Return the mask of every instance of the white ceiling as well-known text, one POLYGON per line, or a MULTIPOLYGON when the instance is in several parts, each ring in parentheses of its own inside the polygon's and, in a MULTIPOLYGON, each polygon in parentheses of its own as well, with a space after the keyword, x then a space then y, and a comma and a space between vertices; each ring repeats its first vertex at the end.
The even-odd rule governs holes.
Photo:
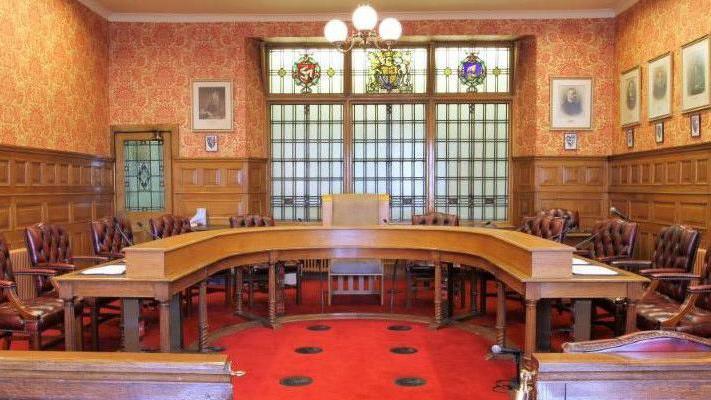
POLYGON ((232 20, 238 19, 255 20, 297 19, 326 19, 330 16, 350 14, 358 4, 369 3, 381 13, 401 16, 401 19, 504 18, 557 18, 612 17, 633 4, 638 0, 370 0, 342 0, 308 1, 286 0, 79 0, 90 8, 111 20, 173 19, 232 20))

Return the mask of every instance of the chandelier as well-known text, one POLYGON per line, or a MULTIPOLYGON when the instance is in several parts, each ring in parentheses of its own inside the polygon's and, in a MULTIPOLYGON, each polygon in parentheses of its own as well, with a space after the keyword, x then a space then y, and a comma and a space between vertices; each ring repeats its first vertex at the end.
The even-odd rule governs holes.
POLYGON ((391 45, 400 38, 402 31, 402 27, 400 23, 397 19, 390 17, 384 19, 380 22, 377 33, 375 29, 378 19, 378 15, 374 8, 368 5, 361 5, 352 13, 352 23, 355 29, 349 36, 348 31, 348 26, 343 21, 336 19, 329 21, 325 26, 324 31, 324 35, 329 42, 338 48, 341 52, 348 52, 356 45, 366 48, 371 46, 381 50, 385 48, 390 49, 391 45))

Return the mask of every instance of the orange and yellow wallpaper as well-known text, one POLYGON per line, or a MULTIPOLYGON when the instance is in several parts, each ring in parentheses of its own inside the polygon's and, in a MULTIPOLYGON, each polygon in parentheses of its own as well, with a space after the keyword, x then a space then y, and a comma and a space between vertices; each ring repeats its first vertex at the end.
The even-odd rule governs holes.
MULTIPOLYGON (((110 124, 178 124, 180 128, 180 156, 185 157, 263 157, 267 156, 265 98, 258 69, 260 58, 257 38, 280 37, 318 37, 322 35, 323 23, 290 22, 286 23, 224 23, 194 24, 110 23, 110 124), (197 78, 233 79, 235 89, 234 132, 220 133, 220 150, 215 153, 204 152, 204 133, 193 133, 190 128, 190 81, 197 78)), ((549 131, 549 78, 553 76, 595 76, 595 96, 614 99, 614 74, 609 62, 614 54, 614 21, 610 19, 586 20, 538 20, 409 21, 404 23, 404 35, 510 35, 527 38, 519 60, 516 103, 513 121, 514 155, 556 155, 571 153, 563 151, 562 132, 549 131)), ((585 155, 608 153, 611 134, 615 133, 611 102, 601 101, 595 103, 594 131, 581 133, 581 149, 574 153, 585 155)))
POLYGON ((109 47, 108 22, 74 0, 1 0, 0 5, 0 42, 2 49, 0 63, 0 143, 5 144, 105 155, 110 154, 108 81, 109 47))
POLYGON ((635 126, 635 144, 633 149, 627 148, 624 130, 619 127, 619 112, 615 109, 616 126, 612 151, 613 154, 647 150, 711 141, 711 110, 701 111, 701 137, 694 138, 690 137, 689 114, 681 113, 681 46, 711 32, 711 0, 642 0, 616 18, 616 45, 615 57, 617 61, 616 84, 620 73, 638 65, 641 67, 642 96, 640 125, 635 126), (665 135, 663 144, 656 144, 654 136, 654 123, 649 122, 647 116, 647 61, 668 52, 673 52, 673 85, 672 116, 664 120, 665 135))

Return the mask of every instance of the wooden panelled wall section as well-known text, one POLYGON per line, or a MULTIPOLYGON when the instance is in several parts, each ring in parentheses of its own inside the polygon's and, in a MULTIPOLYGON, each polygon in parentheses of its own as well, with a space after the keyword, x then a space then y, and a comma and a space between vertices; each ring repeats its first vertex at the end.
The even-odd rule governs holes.
POLYGON ((0 145, 0 230, 10 243, 12 248, 21 248, 25 246, 23 235, 25 227, 42 221, 60 224, 68 229, 74 255, 92 255, 89 236, 89 222, 94 219, 113 214, 114 188, 114 163, 112 159, 77 153, 46 150, 0 145))
POLYGON ((607 159, 603 157, 519 157, 512 160, 512 221, 516 224, 520 223, 521 217, 533 215, 542 209, 557 208, 575 209, 579 211, 581 219, 581 229, 588 230, 598 220, 604 218, 607 214, 607 181, 607 159))
POLYGON ((271 213, 267 200, 267 189, 266 160, 262 159, 181 159, 173 159, 173 175, 174 179, 173 190, 174 212, 179 215, 192 216, 199 207, 207 208, 208 220, 210 225, 229 225, 228 218, 234 215, 252 213, 267 215, 271 213))
POLYGON ((630 218, 640 223, 640 234, 638 246, 639 257, 647 258, 651 255, 656 234, 661 227, 677 223, 689 225, 702 231, 702 248, 710 242, 706 236, 711 215, 710 209, 711 195, 710 177, 711 143, 702 144, 610 157, 610 179, 609 194, 610 204, 628 214, 630 218))

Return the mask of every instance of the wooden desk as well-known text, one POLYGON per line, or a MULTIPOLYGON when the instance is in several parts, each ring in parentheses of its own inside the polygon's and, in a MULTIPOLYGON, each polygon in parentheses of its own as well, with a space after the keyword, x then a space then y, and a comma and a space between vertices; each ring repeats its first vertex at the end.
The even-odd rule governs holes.
POLYGON ((181 400, 204 399, 233 399, 230 365, 226 355, 210 354, 174 354, 63 352, 43 351, 0 351, 0 398, 9 398, 30 400, 61 399, 84 400, 129 400, 150 399, 181 400))
MULTIPOLYGON (((493 274, 498 281, 497 342, 504 345, 506 312, 504 285, 524 296, 526 305, 525 355, 529 358, 536 346, 537 305, 540 299, 568 298, 581 299, 622 297, 630 300, 628 326, 630 333, 635 327, 636 301, 640 298, 646 278, 620 270, 618 276, 573 277, 571 268, 573 248, 518 232, 480 228, 388 225, 368 227, 335 227, 303 226, 233 229, 196 232, 140 244, 126 249, 127 273, 121 277, 87 276, 75 272, 56 278, 65 307, 65 320, 74 321, 74 297, 118 297, 124 299, 127 350, 138 350, 138 298, 150 298, 160 302, 161 351, 176 351, 180 349, 180 292, 200 282, 200 345, 204 348, 207 334, 206 279, 211 275, 238 265, 269 263, 269 324, 279 326, 277 288, 278 260, 303 259, 365 258, 426 260, 435 264, 435 313, 432 324, 439 327, 443 322, 442 293, 443 263, 452 263, 481 268, 493 274)), ((66 349, 76 349, 72 323, 67 325, 66 349)))
POLYGON ((591 353, 533 354, 536 396, 536 400, 599 400, 664 400, 673 399, 696 400, 708 399, 711 392, 711 352, 676 352, 672 353, 656 352, 620 352, 618 353, 591 353))

